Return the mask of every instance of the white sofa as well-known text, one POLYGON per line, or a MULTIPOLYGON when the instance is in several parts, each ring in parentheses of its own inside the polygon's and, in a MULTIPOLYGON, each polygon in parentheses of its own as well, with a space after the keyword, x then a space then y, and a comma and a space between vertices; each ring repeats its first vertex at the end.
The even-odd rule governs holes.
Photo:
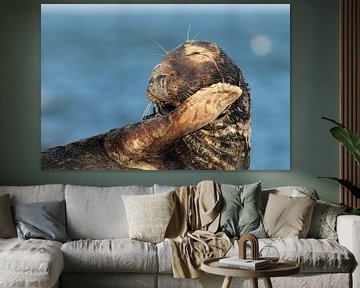
MULTIPOLYGON (((0 288, 21 287, 74 287, 79 288, 104 287, 108 288, 115 287, 162 287, 166 288, 179 287, 221 287, 222 277, 207 274, 198 279, 174 279, 172 275, 170 247, 164 242, 153 244, 129 239, 125 210, 121 195, 133 194, 137 195, 158 193, 168 191, 174 187, 155 185, 151 187, 136 186, 110 187, 103 188, 86 186, 52 184, 33 186, 0 186, 0 195, 10 194, 12 203, 26 203, 44 201, 65 200, 66 206, 67 234, 73 240, 64 244, 54 241, 36 239, 22 240, 16 238, 8 239, 0 239, 0 288)), ((301 264, 301 273, 294 276, 273 278, 273 287, 324 287, 331 288, 360 287, 360 270, 357 264, 360 260, 360 216, 342 215, 337 220, 338 241, 323 239, 260 239, 260 246, 270 244, 276 247, 282 257, 296 261, 301 264)), ((247 288, 250 281, 242 279, 234 279, 232 288, 243 283, 247 288)), ((237 243, 235 242, 228 255, 237 254, 237 243)), ((283 188, 282 194, 292 193, 283 188)), ((263 281, 259 281, 261 287, 263 281)))

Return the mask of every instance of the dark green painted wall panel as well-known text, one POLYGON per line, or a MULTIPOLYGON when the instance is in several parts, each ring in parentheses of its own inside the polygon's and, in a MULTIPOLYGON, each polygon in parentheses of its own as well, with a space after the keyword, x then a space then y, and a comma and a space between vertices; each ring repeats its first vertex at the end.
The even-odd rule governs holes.
MULTIPOLYGON (((192 184, 204 179, 213 179, 223 183, 242 184, 262 180, 265 187, 285 185, 308 185, 316 188, 324 200, 338 201, 338 186, 330 181, 317 179, 318 175, 338 176, 338 145, 331 137, 328 131, 330 125, 321 119, 321 115, 338 119, 338 76, 339 72, 338 23, 338 0, 275 1, 275 3, 291 3, 291 37, 292 41, 291 66, 291 171, 251 171, 241 172, 222 171, 218 172, 208 171, 149 171, 89 172, 85 171, 73 172, 46 172, 40 170, 40 22, 40 1, 29 0, 25 1, 13 0, 0 3, 0 68, 0 185, 22 185, 48 183, 66 183, 101 186, 142 184, 149 185, 155 183, 173 185, 192 184)), ((236 3, 274 3, 274 1, 263 1, 259 2, 248 0, 236 3)), ((43 1, 43 3, 71 3, 74 1, 43 1)), ((99 1, 76 1, 80 3, 99 3, 99 1)), ((107 1, 107 3, 121 3, 118 1, 107 1)))

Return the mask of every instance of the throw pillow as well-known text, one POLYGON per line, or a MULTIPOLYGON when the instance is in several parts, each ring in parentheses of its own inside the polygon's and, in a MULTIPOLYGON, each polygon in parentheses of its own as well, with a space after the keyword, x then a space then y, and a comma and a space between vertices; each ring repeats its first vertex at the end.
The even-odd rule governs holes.
POLYGON ((281 186, 283 187, 278 187, 263 189, 261 194, 262 202, 262 207, 261 211, 263 216, 264 214, 267 203, 269 195, 269 194, 273 194, 285 196, 296 197, 303 197, 308 196, 315 199, 319 199, 319 197, 316 190, 310 187, 302 186, 281 186))
POLYGON ((262 224, 260 213, 260 206, 261 182, 240 186, 221 184, 222 198, 222 208, 220 214, 220 220, 219 231, 225 232, 230 237, 239 237, 244 234, 250 233, 259 238, 265 238, 266 234, 262 224))
POLYGON ((336 220, 339 215, 344 213, 347 208, 346 206, 332 203, 329 203, 324 201, 318 200, 315 204, 310 227, 308 234, 308 237, 318 239, 328 239, 337 240, 336 224, 336 220))
POLYGON ((0 238, 11 238, 16 237, 16 231, 12 216, 11 211, 10 197, 8 193, 4 195, 0 196, 0 238))
POLYGON ((125 208, 129 229, 129 238, 154 243, 161 242, 164 238, 165 233, 169 222, 172 216, 174 210, 175 204, 173 196, 174 191, 151 195, 126 195, 122 196, 125 208))
POLYGON ((313 210, 316 200, 308 196, 304 197, 296 197, 282 196, 273 194, 269 194, 269 197, 264 216, 264 227, 269 237, 287 238, 291 238, 295 237, 304 238, 306 237, 309 229, 313 210))
POLYGON ((37 202, 26 204, 15 204, 13 207, 13 213, 19 239, 20 238, 25 239, 36 238, 59 241, 64 243, 70 240, 65 231, 65 201, 49 201, 47 202, 37 202))

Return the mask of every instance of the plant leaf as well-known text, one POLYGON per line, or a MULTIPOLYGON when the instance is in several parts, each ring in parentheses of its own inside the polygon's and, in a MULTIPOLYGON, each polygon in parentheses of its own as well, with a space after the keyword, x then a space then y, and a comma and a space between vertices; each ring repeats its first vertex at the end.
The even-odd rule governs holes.
POLYGON ((333 180, 338 182, 339 183, 352 193, 356 198, 360 198, 360 188, 354 185, 351 181, 334 177, 317 177, 320 178, 324 178, 333 180))
POLYGON ((359 215, 360 217, 360 208, 353 208, 353 210, 349 213, 352 215, 359 215))
POLYGON ((334 127, 330 130, 333 136, 343 144, 353 155, 355 159, 358 163, 360 166, 360 136, 353 132, 345 128, 346 127, 336 126, 338 127, 334 127))
POLYGON ((360 165, 360 136, 354 132, 348 129, 342 124, 332 119, 326 117, 322 117, 322 119, 329 121, 337 125, 337 127, 333 127, 330 131, 333 136, 339 141, 351 152, 355 159, 358 164, 360 165))
POLYGON ((329 121, 335 124, 340 127, 346 127, 344 125, 330 118, 324 117, 321 118, 328 121, 329 121))

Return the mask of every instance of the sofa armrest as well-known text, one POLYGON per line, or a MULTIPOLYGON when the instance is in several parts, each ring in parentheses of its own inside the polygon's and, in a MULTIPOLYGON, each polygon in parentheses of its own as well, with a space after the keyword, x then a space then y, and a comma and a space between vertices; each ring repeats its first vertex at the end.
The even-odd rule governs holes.
POLYGON ((337 217, 337 231, 339 244, 345 247, 354 255, 355 259, 355 263, 352 275, 353 287, 360 287, 360 216, 352 215, 342 215, 337 217))

